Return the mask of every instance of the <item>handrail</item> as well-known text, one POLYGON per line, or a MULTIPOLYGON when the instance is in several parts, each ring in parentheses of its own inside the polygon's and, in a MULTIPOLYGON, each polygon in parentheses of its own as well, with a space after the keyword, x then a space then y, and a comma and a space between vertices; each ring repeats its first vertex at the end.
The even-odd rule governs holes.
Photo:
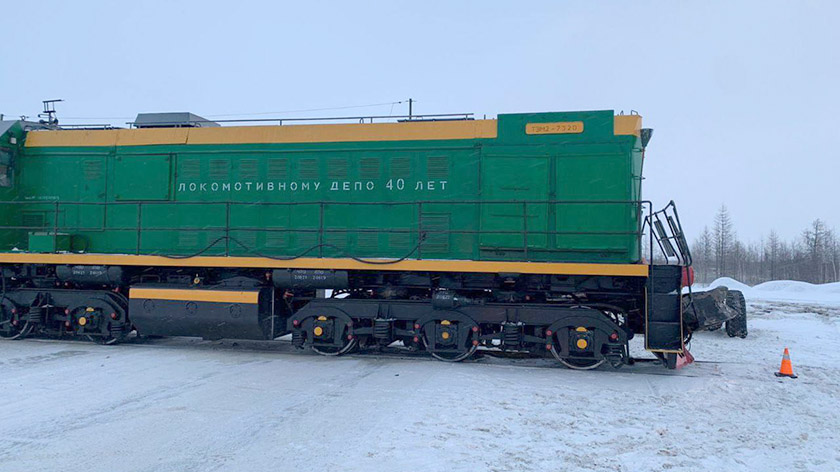
MULTIPOLYGON (((372 123, 376 120, 395 120, 399 122, 424 121, 469 121, 474 120, 474 113, 447 113, 449 114, 399 115, 368 115, 333 117, 274 118, 234 119, 212 120, 190 120, 166 122, 138 123, 144 128, 167 127, 200 127, 208 123, 276 123, 281 126, 286 122, 319 122, 342 121, 357 121, 361 123, 372 123)), ((137 121, 125 122, 132 128, 139 128, 137 121)))
MULTIPOLYGON (((692 266, 692 259, 689 248, 684 234, 675 203, 672 199, 663 209, 651 213, 644 219, 643 230, 646 225, 650 232, 651 238, 655 240, 666 263, 670 263, 673 259, 678 265, 692 266)), ((653 258, 653 247, 651 243, 651 258, 653 258)))
MULTIPOLYGON (((52 233, 55 244, 61 232, 87 233, 105 231, 137 232, 135 254, 143 254, 143 236, 151 233, 195 231, 210 233, 223 233, 224 242, 224 255, 231 255, 231 241, 247 249, 243 244, 232 236, 232 232, 248 233, 317 234, 318 257, 322 257, 324 247, 329 245, 326 236, 332 234, 416 234, 418 244, 414 258, 422 259, 424 251, 429 252, 430 237, 434 240, 442 236, 463 235, 521 236, 521 247, 493 246, 479 243, 479 248, 490 250, 521 251, 523 260, 530 260, 534 253, 543 253, 566 250, 549 242, 553 236, 578 236, 607 237, 630 236, 636 237, 641 257, 645 227, 654 216, 659 221, 668 221, 659 216, 664 210, 653 213, 651 201, 641 200, 429 200, 403 202, 346 202, 318 201, 302 202, 154 201, 106 202, 14 200, 0 202, 0 205, 21 205, 31 207, 31 213, 42 213, 43 226, 16 225, 0 226, 0 230, 25 230, 52 233), (582 205, 625 205, 628 210, 626 223, 635 218, 640 224, 632 230, 589 230, 566 227, 549 219, 543 224, 532 225, 541 217, 528 215, 537 205, 552 205, 571 207, 582 205), (474 206, 479 213, 489 207, 506 205, 510 209, 517 207, 521 226, 517 228, 494 230, 452 227, 430 228, 423 223, 432 213, 437 214, 441 205, 451 207, 467 205, 474 206), (385 205, 389 207, 416 207, 406 227, 394 228, 330 228, 325 213, 329 207, 352 207, 362 205, 385 205), (263 208, 281 207, 311 208, 317 211, 317 223, 301 227, 239 226, 232 224, 231 215, 237 208, 263 208), (164 207, 182 208, 188 206, 217 206, 224 223, 218 222, 212 226, 180 226, 168 224, 150 225, 147 216, 152 209, 164 207), (62 223, 60 217, 73 207, 103 207, 101 226, 91 227, 62 223), (136 225, 108 226, 107 207, 128 207, 136 207, 136 225), (533 246, 536 237, 545 238, 545 248, 533 246), (46 224, 49 218, 52 224, 46 224)), ((651 232, 647 247, 652 251, 654 238, 661 246, 664 241, 651 232)), ((611 252, 616 251, 605 244, 603 249, 596 246, 590 250, 611 252)), ((674 206, 672 220, 679 226, 674 206)), ((587 251, 579 248, 568 248, 573 251, 587 251)))

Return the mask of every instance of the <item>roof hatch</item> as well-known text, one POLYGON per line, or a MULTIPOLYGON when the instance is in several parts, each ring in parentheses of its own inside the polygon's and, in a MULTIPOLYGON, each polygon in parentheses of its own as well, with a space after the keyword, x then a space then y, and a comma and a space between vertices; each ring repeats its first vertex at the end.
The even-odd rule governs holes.
POLYGON ((183 127, 219 127, 219 124, 189 112, 167 112, 165 113, 139 113, 132 125, 136 128, 160 128, 183 127))

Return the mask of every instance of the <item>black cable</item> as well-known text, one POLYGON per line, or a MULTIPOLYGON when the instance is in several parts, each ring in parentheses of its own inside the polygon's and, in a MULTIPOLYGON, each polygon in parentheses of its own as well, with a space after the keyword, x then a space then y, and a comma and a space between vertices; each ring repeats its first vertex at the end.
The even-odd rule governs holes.
POLYGON ((281 261, 292 261, 304 257, 311 252, 320 248, 329 248, 337 250, 341 253, 339 257, 345 257, 361 263, 373 265, 389 265, 398 263, 406 260, 412 256, 421 246, 425 240, 425 236, 423 236, 415 247, 406 255, 397 259, 385 261, 373 260, 368 260, 349 255, 340 248, 331 244, 317 244, 297 255, 288 257, 267 255, 250 248, 237 239, 229 236, 223 236, 218 238, 201 250, 195 253, 189 255, 183 256, 161 255, 161 257, 179 260, 197 257, 205 253, 222 241, 227 240, 233 242, 244 249, 245 251, 258 257, 281 261))
POLYGON ((161 257, 172 259, 188 259, 199 256, 203 254, 220 242, 228 238, 229 237, 223 236, 218 238, 211 243, 203 249, 195 253, 189 255, 183 256, 161 255, 161 257))

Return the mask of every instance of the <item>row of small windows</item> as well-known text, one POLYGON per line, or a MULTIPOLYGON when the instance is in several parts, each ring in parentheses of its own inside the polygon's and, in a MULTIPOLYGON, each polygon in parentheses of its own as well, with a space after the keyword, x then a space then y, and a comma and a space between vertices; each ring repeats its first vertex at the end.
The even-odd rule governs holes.
MULTIPOLYGON (((208 162, 207 176, 213 180, 223 180, 231 178, 232 165, 238 166, 236 177, 242 179, 256 179, 260 177, 260 160, 247 158, 232 160, 228 158, 211 158, 208 162)), ((373 180, 382 178, 386 174, 381 157, 365 157, 354 162, 357 166, 359 178, 373 180)), ((326 178, 337 180, 350 178, 351 170, 351 160, 347 158, 327 158, 326 163, 326 178)), ((444 179, 449 177, 449 156, 431 156, 426 159, 426 174, 428 178, 444 179)), ((283 180, 290 177, 290 165, 292 161, 288 158, 268 158, 266 178, 270 180, 283 180)), ((297 178, 307 180, 320 179, 319 159, 309 158, 294 159, 297 170, 297 178)), ((407 157, 395 157, 387 160, 389 164, 388 178, 411 178, 411 159, 407 157)), ((179 176, 185 179, 200 179, 203 160, 195 158, 180 158, 179 176)))

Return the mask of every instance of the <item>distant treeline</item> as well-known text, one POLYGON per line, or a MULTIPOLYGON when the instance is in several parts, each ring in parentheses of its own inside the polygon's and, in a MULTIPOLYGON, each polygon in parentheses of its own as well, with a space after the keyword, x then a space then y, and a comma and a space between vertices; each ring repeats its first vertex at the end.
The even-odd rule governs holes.
POLYGON ((707 225, 690 246, 697 282, 707 283, 719 277, 728 276, 751 285, 771 280, 798 280, 819 284, 840 281, 840 242, 836 231, 828 227, 822 220, 817 219, 804 229, 799 237, 789 241, 782 240, 776 232, 772 231, 758 242, 744 244, 737 236, 734 223, 725 205, 718 210, 711 230, 707 225))

